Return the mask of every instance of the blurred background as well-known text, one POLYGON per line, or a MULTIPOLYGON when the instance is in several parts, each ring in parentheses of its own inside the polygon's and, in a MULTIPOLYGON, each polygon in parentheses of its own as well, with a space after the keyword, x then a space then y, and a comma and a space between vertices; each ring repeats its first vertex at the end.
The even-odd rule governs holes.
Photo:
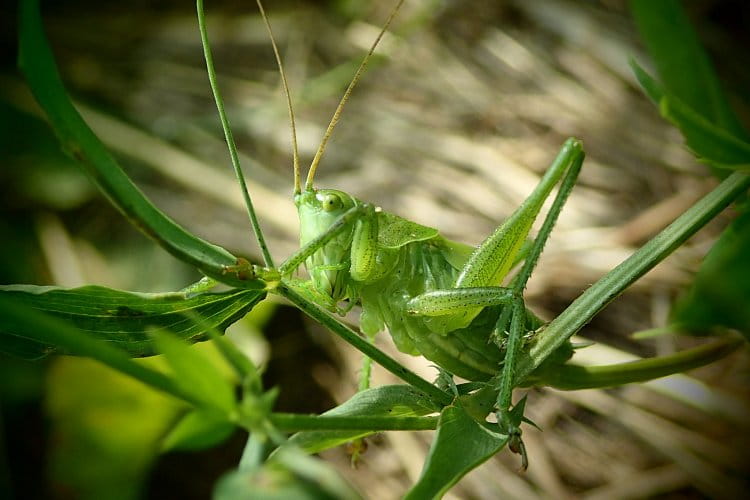
MULTIPOLYGON (((317 186, 341 189, 465 243, 477 244, 526 197, 568 136, 582 138, 588 155, 581 175, 526 292, 531 309, 549 319, 717 184, 683 147, 680 134, 664 122, 640 90, 626 62, 630 56, 649 66, 623 0, 407 1, 344 112, 318 172, 317 186)), ((154 203, 193 232, 260 263, 232 172, 207 80, 192 2, 131 0, 125 4, 78 1, 42 3, 47 32, 64 80, 84 117, 154 203)), ((466 477, 451 493, 452 498, 733 498, 748 490, 748 355, 743 351, 709 367, 648 384, 603 391, 529 390, 528 415, 544 430, 524 432, 531 463, 528 473, 518 475, 519 458, 503 452, 466 477)), ((2 498, 206 498, 218 477, 237 464, 246 437, 238 432, 213 449, 159 453, 161 439, 184 410, 174 402, 87 360, 60 358, 31 362, 2 357, 0 361, 1 442, 0 491, 2 498)), ((0 283, 76 286, 89 283, 136 291, 175 291, 200 277, 128 225, 62 153, 15 69, 15 8, 6 2, 1 25, 0 135, 0 283)), ((209 30, 220 84, 259 217, 277 262, 297 248, 297 222, 291 198, 292 176, 288 118, 268 37, 253 2, 208 1, 209 30)), ((391 8, 390 2, 340 1, 324 2, 280 1, 267 6, 292 89, 303 166, 309 163, 341 94, 391 8)), ((231 328, 231 335, 265 366, 265 385, 281 387, 278 411, 323 412, 355 393, 359 355, 280 301, 271 301, 231 328)), ((695 339, 667 337, 635 342, 632 332, 665 325, 670 306, 733 213, 718 218, 602 312, 580 335, 598 343, 578 353, 579 362, 601 364, 673 352, 696 344, 695 339)), ((689 3, 689 12, 739 115, 749 124, 749 7, 742 1, 701 0, 689 3)), ((374 437, 357 470, 350 467, 346 449, 334 449, 323 455, 370 498, 398 498, 419 475, 431 433, 391 433, 374 437)), ((378 344, 428 379, 437 374, 427 361, 398 354, 385 333, 378 344)), ((375 384, 394 382, 387 373, 375 369, 375 384)))

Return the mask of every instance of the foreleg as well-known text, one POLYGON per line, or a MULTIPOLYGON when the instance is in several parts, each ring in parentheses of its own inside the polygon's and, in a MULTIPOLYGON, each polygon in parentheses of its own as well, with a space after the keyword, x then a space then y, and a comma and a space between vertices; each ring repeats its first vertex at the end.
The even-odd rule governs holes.
POLYGON ((318 236, 310 241, 290 256, 278 269, 279 275, 284 276, 292 273, 309 257, 324 246, 332 239, 346 229, 359 218, 373 210, 372 206, 368 204, 358 204, 350 209, 333 222, 329 228, 318 236))

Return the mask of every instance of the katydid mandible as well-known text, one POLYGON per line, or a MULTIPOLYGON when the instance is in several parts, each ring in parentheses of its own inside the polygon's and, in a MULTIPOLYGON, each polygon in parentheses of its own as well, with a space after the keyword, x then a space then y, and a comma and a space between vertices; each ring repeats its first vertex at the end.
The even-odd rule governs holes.
POLYGON ((361 331, 370 337, 387 328, 399 350, 412 355, 422 355, 448 373, 468 380, 485 382, 497 397, 494 406, 500 427, 511 437, 511 449, 520 452, 526 462, 519 426, 524 417, 511 406, 515 361, 524 338, 544 324, 523 306, 522 293, 568 195, 575 183, 584 158, 582 143, 576 139, 568 139, 537 186, 515 212, 476 248, 445 239, 438 231, 390 213, 341 191, 313 187, 314 177, 329 138, 350 95, 376 46, 401 5, 402 0, 397 4, 359 68, 337 108, 309 169, 304 189, 301 185, 293 111, 287 82, 271 29, 259 0, 258 5, 268 30, 277 60, 289 110, 294 156, 294 200, 300 219, 300 249, 276 269, 255 269, 259 274, 285 280, 310 299, 333 312, 342 312, 358 304, 362 306, 361 331), (559 184, 558 193, 536 238, 530 246, 525 244, 533 223, 553 190, 559 184), (307 282, 292 281, 291 276, 303 262, 310 276, 307 282), (523 265, 507 286, 502 286, 512 268, 523 259, 523 265))

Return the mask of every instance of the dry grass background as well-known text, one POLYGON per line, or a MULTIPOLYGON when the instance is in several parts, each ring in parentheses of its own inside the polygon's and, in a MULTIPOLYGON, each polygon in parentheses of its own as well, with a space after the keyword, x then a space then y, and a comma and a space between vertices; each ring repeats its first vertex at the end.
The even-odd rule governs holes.
MULTIPOLYGON (((548 319, 716 184, 683 148, 679 133, 664 123, 640 91, 626 63, 629 56, 646 61, 622 2, 482 1, 471 2, 408 1, 346 109, 320 169, 317 185, 342 189, 400 215, 437 228, 451 238, 476 245, 526 197, 567 136, 582 138, 588 155, 583 170, 527 291, 530 306, 548 319)), ((532 464, 526 474, 518 474, 519 458, 504 452, 469 475, 448 495, 452 498, 738 498, 748 491, 748 365, 745 351, 707 368, 654 383, 605 391, 530 391, 529 415, 545 431, 524 432, 532 464)), ((103 140, 124 159, 155 203, 197 233, 237 252, 256 256, 211 101, 192 11, 172 8, 154 12, 135 4, 128 15, 112 4, 86 13, 51 12, 48 27, 67 80, 79 98, 87 119, 103 140)), ((291 200, 291 160, 286 113, 268 39, 251 2, 215 7, 209 2, 209 25, 219 77, 252 192, 273 253, 280 258, 296 248, 297 223, 291 200)), ((335 104, 388 10, 385 2, 320 6, 287 2, 269 6, 271 19, 286 65, 295 102, 303 164, 310 160, 335 104)), ((580 334, 599 343, 580 352, 581 362, 608 363, 638 355, 666 354, 693 344, 691 339, 667 337, 635 343, 629 333, 665 324, 671 301, 688 280, 727 218, 722 216, 608 307, 580 334)), ((356 471, 341 448, 323 454, 370 498, 397 498, 417 477, 431 438, 430 433, 391 433, 376 437, 356 471)), ((317 337, 340 363, 339 367, 311 366, 308 372, 340 402, 354 393, 358 355, 327 335, 317 337)), ((70 260, 81 268, 79 280, 125 286, 122 281, 94 270, 107 268, 73 250, 70 260)), ((423 359, 400 356, 414 369, 432 378, 434 371, 423 359)), ((388 375, 376 370, 376 383, 393 382, 388 375)), ((385 334, 378 342, 397 356, 385 334)))

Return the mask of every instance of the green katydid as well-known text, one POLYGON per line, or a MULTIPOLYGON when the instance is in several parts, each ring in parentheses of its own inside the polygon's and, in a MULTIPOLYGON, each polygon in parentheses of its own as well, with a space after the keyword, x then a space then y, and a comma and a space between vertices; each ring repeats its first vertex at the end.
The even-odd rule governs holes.
POLYGON ((309 169, 304 189, 301 182, 291 98, 282 64, 262 4, 258 3, 274 48, 289 109, 294 155, 294 201, 299 213, 301 249, 276 268, 255 268, 256 272, 267 281, 284 281, 291 284, 303 295, 331 311, 340 312, 339 304, 347 300, 347 310, 357 303, 362 305, 361 330, 369 336, 387 328, 401 352, 424 356, 446 372, 473 381, 489 382, 497 395, 496 407, 501 428, 515 439, 511 442, 523 452, 519 428, 521 416, 512 417, 511 402, 515 361, 523 335, 542 326, 542 322, 523 307, 522 293, 565 200, 576 180, 584 158, 581 142, 575 139, 567 140, 549 169, 524 203, 477 248, 446 240, 438 231, 389 213, 339 190, 314 188, 313 181, 328 140, 352 91, 379 41, 401 5, 399 1, 354 77, 337 108, 309 169), (522 251, 533 223, 551 192, 560 183, 561 188, 541 230, 527 254, 522 251), (290 281, 291 276, 303 262, 311 277, 309 282, 290 281), (523 257, 525 265, 506 288, 501 285, 513 267, 523 257))
POLYGON ((509 416, 514 363, 521 335, 540 327, 542 323, 522 306, 521 294, 565 199, 576 179, 584 157, 581 142, 569 138, 539 184, 523 204, 479 246, 469 254, 464 246, 443 238, 437 231, 380 210, 341 191, 313 188, 310 177, 304 190, 295 194, 301 227, 301 240, 313 291, 333 310, 341 299, 362 304, 361 330, 371 336, 386 326, 401 352, 422 355, 446 371, 469 380, 485 381, 494 377, 504 364, 498 399, 499 416, 507 432, 518 433, 509 416), (534 220, 554 186, 562 180, 563 186, 521 270, 508 287, 500 286, 518 255, 534 220), (504 350, 499 341, 507 330, 508 336, 504 350), (321 236, 330 241, 321 245, 321 236))

